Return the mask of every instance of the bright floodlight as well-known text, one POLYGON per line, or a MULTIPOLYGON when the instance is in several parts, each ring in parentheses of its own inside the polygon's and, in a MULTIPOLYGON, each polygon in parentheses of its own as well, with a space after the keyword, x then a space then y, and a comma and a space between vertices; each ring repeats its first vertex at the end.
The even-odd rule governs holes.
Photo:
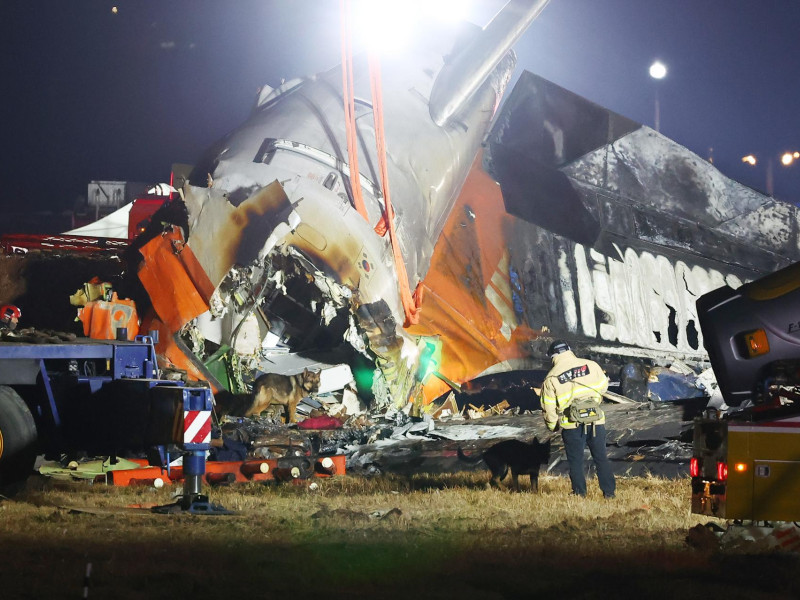
POLYGON ((659 61, 655 61, 649 68, 649 73, 652 78, 657 79, 662 79, 666 76, 667 72, 667 68, 663 63, 659 61))
MULTIPOLYGON (((454 22, 463 20, 466 18, 470 8, 470 2, 466 0, 436 0, 432 1, 419 1, 416 3, 418 11, 428 18, 444 21, 454 22)), ((412 5, 415 3, 406 3, 406 6, 412 5)))
POLYGON ((781 156, 781 160, 782 164, 786 166, 791 165, 794 161, 796 157, 795 154, 799 154, 797 153, 786 152, 781 156))
POLYGON ((353 5, 354 31, 368 49, 384 53, 395 53, 407 47, 414 31, 424 21, 455 21, 464 19, 470 4, 468 0, 408 0, 401 2, 394 0, 356 0, 353 5))
POLYGON ((757 162, 757 158, 753 155, 752 154, 742 157, 742 162, 752 165, 755 165, 757 162))

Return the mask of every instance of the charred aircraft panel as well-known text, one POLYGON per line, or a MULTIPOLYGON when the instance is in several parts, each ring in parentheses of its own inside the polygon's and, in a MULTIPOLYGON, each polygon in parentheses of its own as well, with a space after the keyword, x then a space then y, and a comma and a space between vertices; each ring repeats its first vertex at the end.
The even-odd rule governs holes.
POLYGON ((767 197, 722 175, 714 166, 663 135, 598 106, 531 73, 524 72, 498 117, 490 137, 487 169, 502 185, 507 210, 513 214, 585 244, 596 232, 592 245, 607 233, 636 239, 684 254, 688 253, 761 274, 789 264, 798 254, 798 208, 767 197), (545 220, 567 222, 559 228, 549 227, 545 220), (546 172, 546 176, 536 178, 526 174, 534 170, 546 172), (600 231, 588 229, 586 224, 597 223, 600 231))

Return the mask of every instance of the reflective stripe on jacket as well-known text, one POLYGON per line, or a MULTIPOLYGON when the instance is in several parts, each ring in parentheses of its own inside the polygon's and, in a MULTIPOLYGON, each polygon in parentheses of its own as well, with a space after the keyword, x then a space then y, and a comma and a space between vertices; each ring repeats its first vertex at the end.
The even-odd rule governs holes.
MULTIPOLYGON (((565 412, 574 398, 593 396, 601 400, 602 395, 608 388, 608 379, 601 367, 593 361, 579 358, 571 351, 567 351, 553 356, 553 367, 548 373, 542 385, 540 399, 545 422, 550 431, 554 431, 558 422, 562 428, 571 429, 575 428, 579 425, 569 419, 565 412)), ((605 424, 604 415, 596 424, 605 424)))

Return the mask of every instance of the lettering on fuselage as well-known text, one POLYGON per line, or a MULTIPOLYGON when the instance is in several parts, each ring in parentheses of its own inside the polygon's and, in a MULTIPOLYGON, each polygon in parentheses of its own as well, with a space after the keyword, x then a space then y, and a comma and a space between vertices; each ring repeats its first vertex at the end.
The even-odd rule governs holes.
POLYGON ((562 249, 559 253, 558 262, 566 325, 569 332, 608 342, 616 342, 656 350, 678 350, 692 355, 704 353, 695 304, 698 297, 726 284, 735 289, 743 283, 737 276, 688 264, 681 260, 673 262, 667 257, 629 248, 615 256, 608 256, 576 243, 570 250, 562 249))

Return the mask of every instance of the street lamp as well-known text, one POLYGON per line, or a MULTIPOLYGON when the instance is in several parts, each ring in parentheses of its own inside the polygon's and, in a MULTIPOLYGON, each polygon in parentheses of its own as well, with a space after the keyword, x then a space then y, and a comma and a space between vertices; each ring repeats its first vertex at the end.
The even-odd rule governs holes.
POLYGON ((800 159, 800 152, 794 151, 796 152, 785 152, 781 157, 781 162, 784 166, 788 166, 792 164, 795 160, 800 159))
MULTIPOLYGON (((667 73, 667 66, 660 61, 656 60, 649 68, 649 74, 654 80, 658 81, 666 77, 667 73)), ((658 86, 656 83, 655 90, 655 129, 658 133, 660 130, 660 108, 658 90, 658 86)))
MULTIPOLYGON (((774 194, 773 158, 769 157, 767 160, 766 179, 766 191, 769 196, 773 196, 774 194)), ((783 153, 780 157, 780 161, 783 166, 791 166, 796 160, 800 159, 800 152, 796 151, 789 151, 783 153)), ((741 160, 745 163, 754 166, 759 162, 755 155, 750 154, 745 156, 741 160)))

